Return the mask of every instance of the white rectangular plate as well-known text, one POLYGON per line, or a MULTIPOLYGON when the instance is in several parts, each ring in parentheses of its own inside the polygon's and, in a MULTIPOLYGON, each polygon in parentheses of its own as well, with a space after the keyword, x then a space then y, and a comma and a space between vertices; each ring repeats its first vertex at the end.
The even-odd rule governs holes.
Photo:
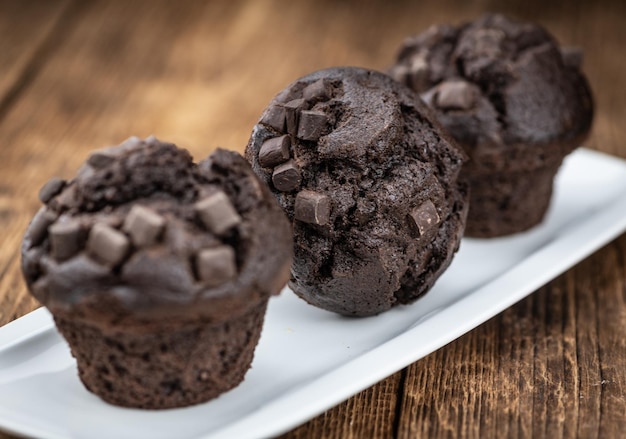
POLYGON ((287 431, 450 342, 526 296, 626 230, 626 161, 581 148, 567 158, 557 177, 553 201, 546 220, 531 231, 510 237, 488 240, 465 239, 451 267, 428 294, 413 305, 399 307, 376 317, 358 319, 341 317, 312 307, 285 290, 281 296, 271 300, 263 332, 252 367, 241 385, 211 402, 188 408, 154 412, 114 407, 103 402, 85 390, 78 379, 75 364, 63 339, 57 334, 47 310, 39 309, 0 329, 0 427, 16 433, 43 438, 151 438, 250 438, 274 436, 287 431))

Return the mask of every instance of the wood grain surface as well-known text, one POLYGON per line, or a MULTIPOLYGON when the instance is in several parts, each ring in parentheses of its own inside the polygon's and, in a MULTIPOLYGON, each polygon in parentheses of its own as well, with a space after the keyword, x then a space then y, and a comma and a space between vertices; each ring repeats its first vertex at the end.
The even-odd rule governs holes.
MULTIPOLYGON (((457 22, 487 11, 499 11, 544 24, 561 42, 585 49, 584 67, 594 90, 597 110, 593 134, 586 146, 626 158, 626 57, 622 51, 626 36, 626 1, 485 0, 479 1, 289 1, 158 1, 0 0, 0 327, 39 306, 27 293, 19 269, 19 245, 24 229, 39 205, 35 194, 50 176, 71 177, 91 149, 116 144, 131 135, 156 135, 188 149, 199 160, 219 146, 242 152, 255 122, 270 98, 291 81, 313 70, 336 65, 356 65, 386 70, 403 39, 437 22, 457 22)), ((285 435, 284 439, 323 438, 498 438, 502 437, 593 438, 623 437, 626 420, 626 235, 621 236, 524 300, 459 339, 285 435)))

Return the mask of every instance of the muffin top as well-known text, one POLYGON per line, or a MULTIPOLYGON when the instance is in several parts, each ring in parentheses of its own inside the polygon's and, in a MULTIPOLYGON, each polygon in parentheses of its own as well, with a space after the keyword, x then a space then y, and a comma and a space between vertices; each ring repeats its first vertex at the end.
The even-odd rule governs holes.
POLYGON ((560 48, 554 38, 539 25, 514 21, 502 15, 488 14, 473 21, 456 26, 437 25, 420 34, 405 41, 390 72, 391 76, 420 93, 422 98, 435 109, 439 120, 472 158, 468 169, 474 172, 514 169, 530 169, 560 159, 583 141, 589 133, 593 112, 591 95, 588 84, 581 72, 582 51, 570 48, 560 48))
POLYGON ((343 67, 318 71, 297 80, 278 93, 265 110, 254 129, 245 153, 257 175, 268 184, 293 224, 295 255, 290 286, 296 293, 314 305, 346 315, 367 315, 379 313, 399 303, 410 303, 427 290, 450 261, 462 235, 466 194, 457 180, 465 155, 440 130, 430 111, 411 90, 381 73, 354 67, 343 67))
POLYGON ((30 223, 22 242, 22 270, 31 293, 52 312, 116 327, 123 325, 148 327, 154 323, 201 320, 209 322, 221 322, 242 313, 273 294, 277 294, 287 281, 292 249, 289 224, 270 192, 259 181, 243 158, 237 153, 218 149, 205 160, 196 165, 187 151, 152 137, 144 140, 132 138, 118 146, 94 151, 72 180, 51 179, 40 191, 39 196, 44 205, 30 223))

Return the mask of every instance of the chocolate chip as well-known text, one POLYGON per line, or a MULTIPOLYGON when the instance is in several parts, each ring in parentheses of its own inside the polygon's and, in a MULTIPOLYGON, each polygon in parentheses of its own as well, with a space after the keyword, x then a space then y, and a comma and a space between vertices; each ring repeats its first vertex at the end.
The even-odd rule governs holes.
POLYGON ((196 269, 200 280, 207 286, 212 287, 220 285, 236 276, 237 272, 235 257, 235 253, 232 247, 225 245, 201 250, 198 254, 196 260, 196 269))
MULTIPOLYGON (((546 42, 550 39, 543 28, 530 23, 520 23, 519 26, 507 37, 512 39, 517 47, 517 54, 532 47, 540 45, 546 42)), ((495 25, 498 27, 508 28, 510 33, 512 30, 507 20, 495 25)))
POLYGON ((77 189, 76 184, 69 184, 62 190, 54 200, 57 204, 63 208, 70 208, 77 207, 79 204, 77 189))
POLYGON ((38 194, 39 200, 44 204, 48 202, 52 198, 61 192, 64 187, 66 183, 64 180, 57 177, 52 177, 48 182, 43 185, 38 194))
POLYGON ((266 110, 262 116, 260 123, 268 126, 278 131, 283 132, 285 131, 286 111, 285 107, 278 105, 273 105, 266 110))
POLYGON ((58 215, 44 206, 34 216, 28 228, 28 236, 30 239, 30 247, 36 246, 42 242, 47 235, 49 226, 57 219, 58 215))
POLYGON ((48 275, 48 279, 54 279, 55 288, 49 293, 53 295, 63 295, 63 299, 55 298, 55 300, 67 300, 67 292, 72 291, 76 291, 76 285, 94 285, 103 284, 105 279, 110 275, 110 269, 102 265, 83 254, 78 255, 62 263, 57 264, 50 260, 42 259, 43 268, 48 275))
POLYGON ((41 266, 41 258, 44 257, 44 249, 41 247, 36 247, 27 250, 24 253, 22 259, 22 268, 26 279, 34 280, 38 278, 42 273, 41 266))
POLYGON ((50 226, 48 230, 52 256, 58 261, 62 261, 68 259, 78 253, 81 247, 81 240, 82 228, 80 224, 77 220, 66 221, 58 222, 50 226))
POLYGON ((124 231, 128 233, 133 244, 138 247, 144 247, 154 244, 158 239, 165 225, 165 219, 153 210, 144 206, 138 205, 134 205, 131 209, 126 218, 122 227, 124 231))
POLYGON ((440 223, 440 218, 434 204, 429 200, 428 200, 419 206, 413 209, 410 214, 411 217, 418 229, 420 236, 424 235, 428 230, 440 223))
POLYGON ((93 177, 95 173, 95 172, 94 168, 85 163, 78 169, 76 177, 76 180, 83 183, 86 182, 90 181, 93 177))
POLYGON ((433 87, 420 94, 420 98, 427 104, 432 107, 433 105, 434 107, 434 101, 435 97, 437 94, 437 87, 433 87))
POLYGON ((296 99, 283 104, 286 112, 286 126, 288 134, 296 135, 298 125, 299 113, 305 105, 304 99, 296 99))
POLYGON ((457 80, 450 81, 444 82, 438 86, 437 94, 435 100, 437 106, 442 109, 457 109, 466 110, 471 108, 475 103, 477 96, 477 92, 472 85, 465 81, 457 80))
POLYGON ((573 68, 579 69, 582 65, 583 59, 583 49, 576 47, 561 47, 560 49, 564 64, 568 67, 573 68))
POLYGON ((323 225, 328 223, 330 216, 330 199, 328 196, 313 191, 303 190, 296 195, 294 210, 294 215, 297 220, 312 224, 323 225))
POLYGON ((303 98, 308 101, 324 101, 328 100, 331 96, 331 86, 325 79, 320 79, 306 86, 303 90, 303 98))
POLYGON ((87 163, 94 168, 101 169, 108 166, 116 160, 117 156, 117 151, 113 148, 106 148, 98 150, 91 153, 87 160, 87 163))
POLYGON ((272 177, 272 181, 275 188, 280 191, 285 192, 291 191, 295 189, 299 186, 301 179, 300 170, 293 160, 289 160, 288 162, 282 164, 275 168, 272 177))
POLYGON ((224 192, 218 191, 196 203, 194 207, 203 224, 213 233, 217 235, 222 235, 241 222, 241 218, 228 197, 224 192))
POLYGON ((300 118, 298 128, 297 137, 303 140, 317 141, 326 131, 328 124, 328 117, 323 112, 315 111, 305 111, 300 112, 300 118))
POLYGON ((409 67, 409 74, 407 80, 408 84, 411 88, 419 93, 423 92, 428 88, 430 80, 429 79, 430 74, 427 59, 426 53, 422 52, 417 52, 411 59, 409 67))
POLYGON ((290 142, 288 134, 283 136, 271 138, 265 141, 262 145, 259 151, 259 164, 263 167, 273 167, 288 160, 290 156, 290 142))
POLYGON ((151 247, 142 249, 132 254, 124 264, 122 268, 121 277, 124 282, 131 283, 141 290, 141 286, 149 287, 156 285, 164 291, 168 291, 172 294, 181 293, 186 293, 192 289, 195 281, 190 264, 190 261, 170 252, 165 251, 158 247, 151 247))
POLYGON ((399 64, 392 66, 389 70, 388 74, 396 81, 404 84, 409 85, 408 81, 411 72, 409 67, 403 64, 399 64))
POLYGON ((159 143, 157 139, 153 136, 151 136, 143 140, 135 136, 131 136, 117 146, 106 147, 92 152, 88 158, 84 167, 91 167, 94 169, 101 169, 108 166, 116 160, 122 155, 139 147, 143 144, 152 144, 159 143))
POLYGON ((96 223, 90 231, 87 242, 87 250, 90 255, 110 266, 114 266, 121 262, 127 254, 130 244, 128 238, 122 233, 102 223, 96 223))

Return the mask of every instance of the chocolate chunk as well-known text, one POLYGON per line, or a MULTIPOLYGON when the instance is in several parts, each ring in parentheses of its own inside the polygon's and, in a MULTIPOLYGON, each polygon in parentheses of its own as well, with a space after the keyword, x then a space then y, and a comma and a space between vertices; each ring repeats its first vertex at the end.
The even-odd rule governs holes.
POLYGON ((304 99, 294 99, 294 100, 287 102, 284 106, 286 113, 286 126, 288 134, 296 135, 298 126, 299 112, 304 108, 305 104, 304 99))
POLYGON ((92 178, 93 178, 95 173, 95 169, 87 164, 88 163, 84 163, 79 169, 77 173, 76 180, 82 183, 83 182, 88 181, 92 178))
POLYGON ((328 223, 330 216, 330 199, 328 196, 313 191, 303 190, 298 193, 295 200, 294 215, 297 220, 312 224, 323 225, 328 223))
POLYGON ((329 83, 324 79, 320 79, 310 84, 303 89, 303 98, 308 101, 324 101, 328 100, 331 96, 331 87, 329 83))
POLYGON ((576 47, 561 47, 560 49, 564 64, 569 67, 572 68, 580 69, 582 65, 583 59, 583 49, 576 47))
POLYGON ((213 233, 219 236, 224 234, 233 227, 237 225, 241 222, 241 218, 228 197, 224 192, 218 191, 198 202, 194 206, 197 213, 204 225, 213 233))
POLYGON ((22 267, 26 280, 34 279, 38 278, 41 274, 41 266, 40 262, 45 253, 43 247, 35 247, 27 250, 23 253, 22 262, 22 267))
POLYGON ((101 169, 109 165, 114 162, 117 156, 117 151, 112 148, 106 148, 98 150, 91 153, 87 160, 87 163, 94 168, 101 169))
POLYGON ((429 74, 430 74, 427 60, 426 53, 422 52, 418 52, 411 59, 409 68, 408 85, 418 92, 423 92, 428 88, 429 80, 429 74))
POLYGON ((144 247, 154 244, 158 239, 165 225, 165 219, 153 210, 144 206, 138 205, 134 205, 126 217, 122 229, 129 234, 132 243, 138 247, 144 247))
POLYGON ((274 105, 269 107, 263 115, 259 122, 281 132, 285 132, 286 111, 285 107, 278 105, 274 105))
POLYGON ((54 201, 63 208, 70 208, 77 207, 79 204, 78 195, 77 191, 76 184, 69 184, 60 192, 54 201))
POLYGON ((134 253, 123 265, 121 275, 123 280, 134 285, 150 287, 155 285, 174 294, 184 294, 193 289, 194 281, 190 261, 186 258, 182 258, 177 255, 167 251, 160 247, 152 247, 134 253))
POLYGON ((220 285, 236 276, 237 272, 235 257, 235 253, 232 247, 225 245, 201 250, 198 254, 196 260, 196 269, 200 280, 207 286, 212 287, 220 285))
POLYGON ((298 128, 297 137, 304 140, 317 141, 326 131, 328 124, 328 117, 323 112, 317 111, 305 111, 300 112, 300 118, 298 128))
POLYGON ((427 104, 430 106, 434 106, 434 100, 437 94, 437 87, 434 87, 429 89, 423 93, 420 94, 420 98, 427 104))
POLYGON ((122 233, 102 223, 97 223, 91 228, 87 242, 87 250, 90 255, 110 266, 114 266, 121 262, 127 254, 130 244, 128 238, 122 233))
POLYGON ((457 109, 466 110, 471 108, 475 103, 477 97, 475 89, 468 82, 459 80, 454 80, 450 81, 444 82, 439 85, 435 101, 438 107, 444 109, 457 109))
POLYGON ((421 237, 423 235, 440 222, 440 218, 436 208, 432 201, 428 200, 419 206, 411 211, 410 215, 418 229, 421 237))
POLYGON ((53 177, 41 188, 38 194, 39 200, 44 204, 48 202, 52 198, 61 192, 64 187, 66 183, 64 180, 57 177, 53 177))
POLYGON ((392 66, 389 70, 389 75, 397 81, 404 84, 408 84, 408 80, 411 72, 409 67, 403 64, 399 64, 392 66))
POLYGON ((52 211, 45 207, 42 207, 33 218, 29 227, 30 247, 40 244, 47 235, 49 226, 57 219, 58 215, 52 211))
POLYGON ((51 280, 54 286, 51 290, 50 294, 57 297, 70 292, 76 292, 76 285, 102 285, 105 278, 110 275, 110 270, 106 267, 93 260, 84 254, 80 254, 62 263, 58 263, 46 258, 42 259, 42 263, 44 270, 48 275, 48 279, 51 280))
POLYGON ((272 177, 272 181, 275 188, 280 191, 285 192, 291 191, 297 188, 301 181, 301 175, 300 170, 293 160, 289 160, 288 162, 282 164, 275 168, 272 177))
POLYGON ((413 74, 417 74, 423 72, 428 71, 428 64, 426 59, 427 57, 425 52, 420 51, 413 55, 410 62, 410 70, 413 74))
POLYGON ((290 148, 290 142, 288 134, 283 136, 267 139, 262 145, 259 151, 259 164, 264 167, 273 167, 288 160, 290 156, 289 150, 290 148))
POLYGON ((77 220, 70 220, 68 221, 58 222, 50 226, 48 230, 52 256, 58 261, 62 261, 68 259, 78 253, 81 247, 81 240, 82 228, 80 224, 77 220))
MULTIPOLYGON (((544 29, 531 23, 522 23, 512 33, 510 27, 507 36, 512 39, 517 47, 517 51, 521 52, 530 48, 540 45, 550 38, 544 29)), ((507 20, 497 19, 498 22, 494 22, 493 25, 507 27, 507 20)))

